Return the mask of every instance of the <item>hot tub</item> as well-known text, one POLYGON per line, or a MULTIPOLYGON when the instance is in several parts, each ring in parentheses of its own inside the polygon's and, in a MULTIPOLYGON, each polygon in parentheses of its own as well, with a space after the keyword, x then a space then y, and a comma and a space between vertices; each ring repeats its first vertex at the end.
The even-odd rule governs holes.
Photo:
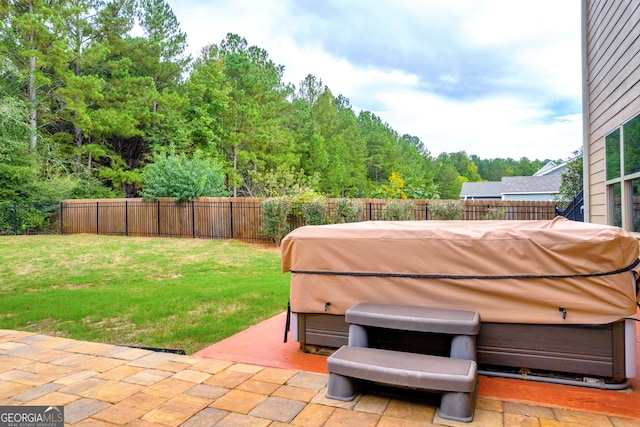
MULTIPOLYGON (((569 221, 562 217, 549 221, 376 221, 333 225, 301 227, 288 234, 282 242, 282 269, 291 272, 290 302, 294 337, 305 351, 336 348, 346 343, 348 328, 343 319, 346 309, 361 302, 404 304, 479 311, 483 323, 477 345, 479 366, 492 374, 554 381, 559 376, 569 381, 613 388, 623 387, 627 379, 635 376, 635 326, 637 294, 638 240, 620 228, 569 221)), ((437 352, 448 344, 439 337, 421 337, 381 332, 378 338, 381 345, 400 342, 413 352, 437 352)))

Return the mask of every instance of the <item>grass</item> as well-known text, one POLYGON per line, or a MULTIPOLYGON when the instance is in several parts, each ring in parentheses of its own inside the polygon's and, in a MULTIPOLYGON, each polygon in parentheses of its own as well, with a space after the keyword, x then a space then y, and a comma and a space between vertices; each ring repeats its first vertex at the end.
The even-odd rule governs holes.
POLYGON ((290 275, 281 273, 279 249, 272 247, 251 245, 233 241, 80 235, 68 236, 0 236, 0 329, 23 330, 90 341, 122 345, 185 349, 190 354, 285 310, 288 298, 290 275))

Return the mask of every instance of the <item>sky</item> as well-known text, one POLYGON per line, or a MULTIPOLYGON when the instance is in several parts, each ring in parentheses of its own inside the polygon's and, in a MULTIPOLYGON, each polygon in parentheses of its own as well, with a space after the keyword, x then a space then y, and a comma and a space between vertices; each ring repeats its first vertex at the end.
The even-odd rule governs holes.
POLYGON ((311 73, 335 94, 348 98, 355 112, 371 111, 398 133, 417 136, 435 158, 439 153, 464 151, 484 159, 497 158, 567 160, 582 144, 580 0, 274 0, 167 0, 187 37, 189 52, 195 59, 205 45, 218 44, 231 32, 243 37, 249 45, 263 48, 275 64, 284 66, 283 82, 297 86, 311 73))

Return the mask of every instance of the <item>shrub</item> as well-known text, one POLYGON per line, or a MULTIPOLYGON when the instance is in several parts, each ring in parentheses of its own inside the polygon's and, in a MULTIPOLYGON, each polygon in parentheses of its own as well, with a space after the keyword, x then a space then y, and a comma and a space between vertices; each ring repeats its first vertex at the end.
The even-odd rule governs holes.
POLYGON ((288 219, 292 207, 292 203, 288 197, 277 197, 268 199, 261 202, 261 223, 260 232, 266 237, 270 239, 279 245, 282 239, 290 230, 290 225, 288 219))
POLYGON ((22 234, 38 234, 50 232, 57 232, 54 228, 53 219, 57 215, 59 208, 59 204, 55 202, 0 202, 0 235, 17 233, 22 234))
POLYGON ((361 221, 365 206, 363 202, 357 199, 343 198, 335 201, 334 206, 333 219, 334 223, 348 223, 361 221))
POLYGON ((224 176, 221 165, 214 160, 197 154, 190 158, 183 154, 177 155, 168 155, 163 153, 155 156, 154 162, 145 166, 142 172, 142 179, 144 186, 140 193, 143 198, 154 200, 161 197, 173 197, 176 202, 189 201, 198 197, 215 196, 228 196, 224 183, 224 176))
POLYGON ((507 217, 506 216, 504 208, 494 207, 488 207, 487 212, 484 219, 487 220, 503 220, 507 217))
POLYGON ((405 220, 415 220, 415 203, 411 200, 395 199, 387 202, 387 204, 383 207, 382 211, 383 217, 386 220, 398 221, 405 220))
POLYGON ((327 205, 325 200, 321 198, 317 198, 310 201, 302 206, 303 215, 304 219, 306 225, 321 225, 329 223, 329 217, 328 212, 327 205))
POLYGON ((433 201, 429 204, 429 208, 431 212, 431 216, 433 220, 461 220, 463 216, 464 210, 464 205, 462 201, 458 200, 443 200, 441 201, 433 201))

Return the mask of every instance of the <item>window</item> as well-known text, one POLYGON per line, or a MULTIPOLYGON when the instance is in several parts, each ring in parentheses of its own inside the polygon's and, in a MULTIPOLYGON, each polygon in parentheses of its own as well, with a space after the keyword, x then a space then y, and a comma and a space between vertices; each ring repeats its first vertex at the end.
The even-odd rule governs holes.
POLYGON ((608 205, 608 224, 619 226, 634 232, 640 232, 640 114, 613 131, 605 137, 605 143, 606 181, 608 205))

